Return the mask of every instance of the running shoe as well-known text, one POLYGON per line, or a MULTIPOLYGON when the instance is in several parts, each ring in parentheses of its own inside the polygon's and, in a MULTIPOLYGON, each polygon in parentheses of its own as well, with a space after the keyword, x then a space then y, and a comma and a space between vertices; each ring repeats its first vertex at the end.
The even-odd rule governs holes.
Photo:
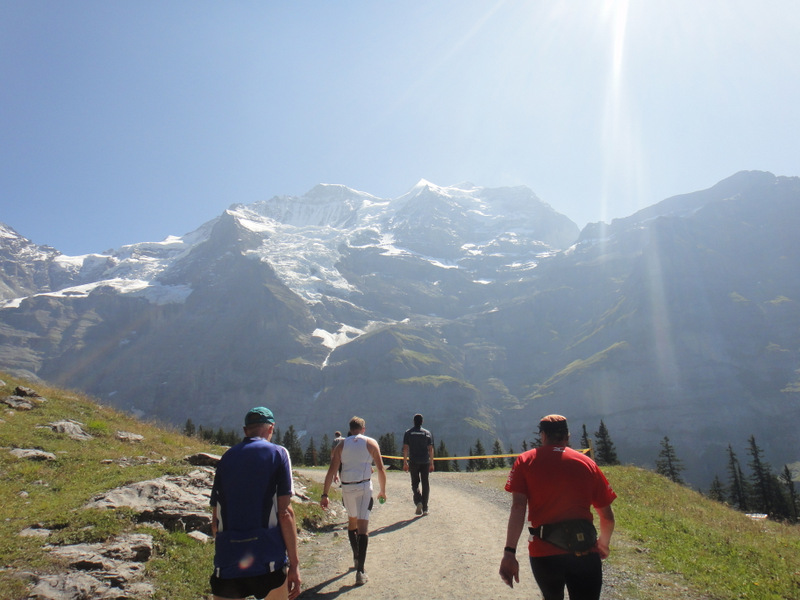
POLYGON ((420 502, 416 504, 416 510, 415 514, 418 515, 422 515, 423 511, 423 507, 421 502, 420 502))
POLYGON ((363 571, 357 571, 356 574, 356 585, 363 585, 368 582, 368 578, 365 572, 363 571))

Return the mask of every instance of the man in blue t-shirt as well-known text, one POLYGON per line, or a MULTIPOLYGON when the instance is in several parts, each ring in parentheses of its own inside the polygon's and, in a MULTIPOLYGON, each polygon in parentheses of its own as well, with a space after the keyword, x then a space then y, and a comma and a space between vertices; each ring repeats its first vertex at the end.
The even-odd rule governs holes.
POLYGON ((413 418, 414 426, 405 432, 403 442, 403 469, 411 474, 411 484, 414 504, 416 505, 416 515, 428 515, 429 486, 429 473, 434 471, 434 443, 432 433, 421 427, 424 417, 420 414, 415 414, 413 418), (420 482, 423 490, 420 492, 420 482))
POLYGON ((297 536, 295 518, 290 502, 293 491, 291 464, 287 450, 270 442, 274 429, 274 415, 266 407, 255 407, 246 414, 244 428, 245 439, 225 452, 217 466, 210 501, 213 510, 212 529, 215 539, 214 571, 210 579, 214 599, 241 599, 252 596, 260 600, 274 590, 278 590, 270 597, 295 599, 300 594, 300 583, 297 536))

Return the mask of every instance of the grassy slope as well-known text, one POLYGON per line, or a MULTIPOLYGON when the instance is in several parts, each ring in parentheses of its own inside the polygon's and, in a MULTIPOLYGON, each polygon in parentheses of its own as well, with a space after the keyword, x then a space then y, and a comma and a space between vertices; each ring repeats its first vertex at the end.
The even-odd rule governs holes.
MULTIPOLYGON (((207 596, 214 545, 199 543, 182 533, 173 533, 138 525, 127 511, 85 510, 81 508, 93 495, 126 484, 170 474, 186 473, 196 468, 183 461, 186 456, 200 451, 221 453, 223 449, 167 429, 139 421, 118 411, 98 405, 85 396, 39 385, 32 385, 0 373, 0 377, 7 385, 0 389, 0 397, 11 395, 18 384, 33 389, 48 400, 31 411, 11 411, 0 404, 0 511, 0 600, 17 600, 27 596, 27 582, 18 572, 31 571, 44 572, 60 570, 45 550, 41 538, 18 536, 20 531, 31 526, 43 526, 54 531, 47 541, 54 544, 101 541, 121 531, 136 530, 153 534, 156 541, 155 557, 148 564, 148 578, 157 585, 156 599, 188 600, 207 596), (85 442, 76 441, 40 426, 64 419, 80 421, 95 439, 85 442), (57 461, 37 462, 17 459, 8 452, 14 447, 43 449, 56 455, 57 461), (144 435, 144 441, 134 444, 118 441, 115 436, 118 430, 144 435), (129 458, 130 467, 102 461, 129 458), (144 459, 156 459, 156 464, 140 464, 144 459)), ((298 521, 315 515, 303 515, 303 507, 298 507, 298 521)))
MULTIPOLYGON (((613 505, 617 523, 607 570, 618 593, 612 596, 633 600, 729 600, 745 598, 753 600, 792 600, 800 598, 800 527, 765 521, 757 521, 654 473, 637 467, 620 466, 603 468, 618 497, 613 505)), ((505 484, 506 471, 483 479, 487 485, 500 487, 505 484)))
MULTIPOLYGON (((97 404, 84 396, 32 385, 48 401, 31 411, 2 411, 0 427, 0 600, 17 600, 26 597, 27 583, 15 572, 35 569, 40 572, 59 569, 42 548, 42 539, 18 537, 20 530, 37 524, 56 530, 47 541, 53 543, 98 542, 117 532, 134 529, 150 531, 157 540, 156 556, 148 565, 149 577, 157 586, 156 599, 188 600, 206 596, 213 549, 179 533, 169 533, 137 525, 126 512, 88 511, 79 508, 95 494, 123 484, 193 469, 183 458, 197 451, 222 452, 201 441, 152 425, 97 404), (37 426, 67 418, 82 422, 95 439, 88 442, 77 442, 37 426), (7 450, 14 447, 39 448, 57 454, 56 462, 17 461, 7 450), (160 460, 157 464, 125 466, 102 460, 143 457, 160 460), (117 429, 142 434, 146 440, 136 445, 115 440, 117 429)), ((743 598, 770 600, 800 598, 800 528, 750 519, 650 472, 632 467, 613 467, 605 470, 619 497, 614 505, 618 523, 609 566, 623 577, 615 579, 615 587, 629 600, 707 599, 722 600, 743 598)), ((505 472, 486 473, 485 484, 501 487, 505 479, 505 472)), ((0 378, 7 383, 0 396, 10 395, 16 385, 28 385, 0 373, 0 378)), ((299 522, 318 519, 315 513, 306 514, 297 506, 299 522)))
POLYGON ((721 600, 745 598, 751 599, 778 600, 800 598, 800 527, 765 521, 755 521, 738 512, 651 472, 632 467, 607 468, 608 478, 619 495, 615 508, 621 536, 628 549, 621 558, 635 563, 631 557, 641 555, 661 573, 680 573, 690 588, 703 594, 691 596, 721 600))

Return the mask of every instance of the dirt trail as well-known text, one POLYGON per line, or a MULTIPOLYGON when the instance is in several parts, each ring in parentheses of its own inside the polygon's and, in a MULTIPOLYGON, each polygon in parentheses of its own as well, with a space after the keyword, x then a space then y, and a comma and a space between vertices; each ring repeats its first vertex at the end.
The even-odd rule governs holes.
MULTIPOLYGON (((370 520, 370 539, 366 565, 369 582, 363 586, 355 586, 355 573, 352 569, 352 555, 346 534, 346 513, 338 502, 335 531, 318 535, 314 541, 300 545, 304 599, 321 598, 416 600, 420 598, 443 600, 463 600, 473 598, 507 600, 537 600, 541 598, 527 563, 524 539, 520 541, 521 567, 520 583, 512 590, 499 579, 498 570, 504 544, 510 499, 481 492, 479 488, 463 484, 466 474, 434 473, 431 478, 430 515, 416 517, 411 495, 409 475, 400 471, 389 471, 387 479, 387 502, 381 505, 376 502, 370 520)), ((323 471, 298 469, 304 475, 319 482, 324 478, 323 471)))

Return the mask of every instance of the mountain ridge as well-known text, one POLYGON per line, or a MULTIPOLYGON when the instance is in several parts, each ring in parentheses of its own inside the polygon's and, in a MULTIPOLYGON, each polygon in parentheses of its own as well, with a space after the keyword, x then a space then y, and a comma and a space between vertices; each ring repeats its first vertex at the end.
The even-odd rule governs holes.
MULTIPOLYGON (((300 198, 287 196, 231 207, 184 237, 125 246, 107 255, 87 255, 82 263, 43 248, 39 256, 17 239, 0 236, 4 266, 0 300, 0 368, 86 391, 134 413, 166 421, 229 424, 230 414, 255 403, 275 404, 301 434, 319 438, 359 413, 366 417, 372 430, 400 434, 411 414, 422 411, 440 439, 462 454, 481 436, 485 447, 495 438, 516 448, 530 439, 540 414, 562 412, 593 430, 602 418, 627 460, 645 464, 657 454, 658 440, 666 434, 677 446, 705 441, 689 462, 690 477, 702 483, 723 469, 726 442, 752 434, 790 436, 800 422, 798 338, 800 288, 793 273, 800 260, 797 232, 800 179, 743 171, 706 190, 670 198, 610 224, 588 224, 582 231, 526 188, 439 187, 424 180, 398 199, 385 200, 339 185, 320 184, 300 198)), ((797 461, 793 447, 780 439, 763 442, 770 459, 797 461)))

